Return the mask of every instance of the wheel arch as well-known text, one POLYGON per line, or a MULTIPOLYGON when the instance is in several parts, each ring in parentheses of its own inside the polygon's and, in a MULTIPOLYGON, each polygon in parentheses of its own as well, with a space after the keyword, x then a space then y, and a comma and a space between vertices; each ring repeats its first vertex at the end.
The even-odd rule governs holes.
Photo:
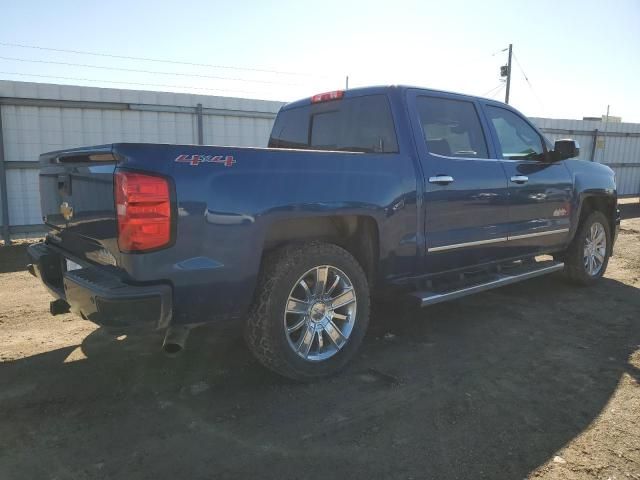
MULTIPOLYGON (((597 211, 601 212, 608 221, 611 236, 613 236, 616 228, 616 216, 617 200, 615 196, 599 193, 586 193, 581 196, 578 214, 576 215, 577 221, 572 236, 573 239, 578 230, 579 226, 592 212, 597 211)), ((609 250, 612 246, 612 242, 609 242, 609 250)))
POLYGON ((373 217, 364 215, 332 215, 330 216, 310 216, 290 218, 278 220, 269 225, 265 233, 263 249, 263 256, 287 244, 314 241, 318 241, 335 244, 343 248, 353 255, 362 267, 370 284, 374 283, 378 271, 379 249, 379 231, 377 223, 373 217))

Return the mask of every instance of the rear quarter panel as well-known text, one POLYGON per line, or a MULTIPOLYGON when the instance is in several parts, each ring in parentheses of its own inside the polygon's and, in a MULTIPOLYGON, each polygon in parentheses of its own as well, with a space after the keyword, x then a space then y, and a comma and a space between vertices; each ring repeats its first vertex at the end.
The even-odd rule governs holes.
POLYGON ((171 177, 175 185, 177 221, 176 241, 172 247, 154 253, 122 255, 121 263, 135 281, 144 282, 164 279, 174 286, 175 323, 194 323, 210 321, 212 316, 237 317, 245 313, 252 300, 266 232, 283 219, 335 215, 361 215, 371 217, 378 226, 380 253, 379 276, 385 279, 412 274, 417 253, 416 172, 411 156, 399 154, 370 154, 263 149, 161 145, 117 145, 116 150, 125 160, 123 166, 128 169, 152 170, 171 177), (181 155, 233 156, 235 162, 228 167, 222 163, 202 162, 195 164, 174 161, 181 155))

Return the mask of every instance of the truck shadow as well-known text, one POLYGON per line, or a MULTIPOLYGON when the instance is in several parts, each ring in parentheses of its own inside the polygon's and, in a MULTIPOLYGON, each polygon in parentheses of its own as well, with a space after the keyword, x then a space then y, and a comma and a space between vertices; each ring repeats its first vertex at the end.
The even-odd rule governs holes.
POLYGON ((3 364, 0 368, 0 448, 5 452, 0 463, 0 478, 32 478, 77 474, 84 478, 123 476, 130 478, 314 478, 332 475, 341 478, 523 478, 591 424, 608 402, 624 373, 640 381, 640 372, 628 362, 640 342, 640 290, 608 278, 595 288, 577 289, 554 277, 531 281, 419 311, 388 304, 375 309, 370 332, 360 356, 342 375, 310 385, 294 384, 264 370, 252 358, 235 329, 195 330, 182 357, 168 360, 159 352, 160 336, 115 338, 97 329, 82 344, 3 364))
POLYGON ((621 212, 621 218, 624 219, 636 218, 640 217, 640 203, 636 202, 630 203, 618 204, 621 212))
POLYGON ((26 270, 26 264, 28 263, 28 259, 26 251, 28 244, 24 243, 20 244, 5 246, 0 246, 0 274, 26 270))

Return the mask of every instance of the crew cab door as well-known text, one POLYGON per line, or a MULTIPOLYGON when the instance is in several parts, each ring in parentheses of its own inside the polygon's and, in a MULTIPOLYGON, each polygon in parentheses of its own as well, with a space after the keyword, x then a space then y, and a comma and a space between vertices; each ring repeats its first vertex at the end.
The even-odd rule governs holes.
POLYGON ((508 215, 507 180, 501 162, 495 158, 495 151, 486 133, 488 127, 479 113, 479 104, 465 96, 416 90, 410 90, 408 96, 417 150, 424 175, 424 192, 423 197, 426 244, 426 257, 423 273, 438 273, 454 269, 468 267, 497 260, 505 256, 503 249, 507 239, 508 215))
POLYGON ((494 141, 509 182, 509 249, 511 257, 547 251, 562 247, 566 243, 569 234, 572 186, 572 176, 563 162, 551 162, 544 139, 536 129, 522 116, 512 109, 487 103, 483 106, 493 135, 494 141))

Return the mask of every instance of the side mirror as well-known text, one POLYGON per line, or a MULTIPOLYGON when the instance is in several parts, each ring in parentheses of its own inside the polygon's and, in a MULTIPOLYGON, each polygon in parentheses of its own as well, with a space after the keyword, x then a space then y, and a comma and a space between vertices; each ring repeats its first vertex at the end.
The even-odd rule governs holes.
POLYGON ((557 160, 561 160, 578 157, 580 153, 580 149, 579 145, 575 140, 571 139, 560 139, 555 142, 553 154, 553 159, 557 161, 557 160))

